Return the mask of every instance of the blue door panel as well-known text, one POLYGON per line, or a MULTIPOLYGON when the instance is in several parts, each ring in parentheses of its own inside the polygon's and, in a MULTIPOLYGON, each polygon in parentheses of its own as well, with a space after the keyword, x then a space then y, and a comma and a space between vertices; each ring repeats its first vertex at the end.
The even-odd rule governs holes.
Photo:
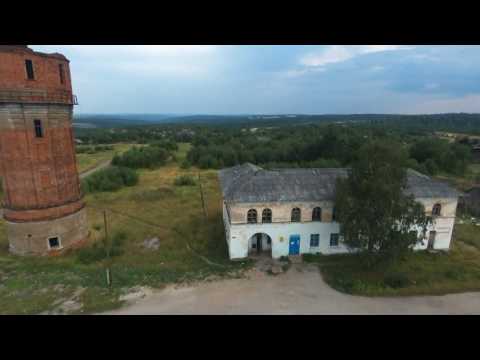
POLYGON ((289 245, 289 254, 292 255, 298 255, 300 252, 300 235, 292 235, 290 236, 289 245))

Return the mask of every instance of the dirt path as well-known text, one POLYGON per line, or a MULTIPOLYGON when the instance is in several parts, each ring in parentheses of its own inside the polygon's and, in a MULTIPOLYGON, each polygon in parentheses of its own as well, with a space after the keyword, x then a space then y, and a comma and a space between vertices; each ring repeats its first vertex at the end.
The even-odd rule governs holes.
POLYGON ((480 314, 480 293, 469 293, 440 296, 429 296, 386 298, 371 298, 346 295, 333 290, 323 281, 316 266, 309 264, 293 264, 288 272, 277 276, 273 276, 254 269, 248 273, 248 278, 202 283, 191 286, 170 286, 163 290, 154 292, 131 305, 107 314, 480 314))
POLYGON ((104 161, 95 166, 95 167, 83 172, 79 174, 80 179, 83 179, 88 176, 101 169, 108 167, 111 163, 112 160, 107 160, 105 161, 104 161))

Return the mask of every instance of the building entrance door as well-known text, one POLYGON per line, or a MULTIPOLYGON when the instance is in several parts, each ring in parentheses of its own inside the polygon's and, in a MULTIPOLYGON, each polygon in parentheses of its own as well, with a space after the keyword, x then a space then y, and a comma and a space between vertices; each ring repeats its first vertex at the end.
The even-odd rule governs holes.
POLYGON ((257 247, 257 251, 259 254, 262 250, 262 234, 258 233, 260 234, 256 234, 257 247))
POLYGON ((289 245, 289 255, 298 255, 300 252, 300 235, 292 235, 290 236, 289 245))
POLYGON ((429 235, 428 244, 427 248, 430 249, 434 249, 435 238, 436 236, 436 231, 430 231, 429 235))

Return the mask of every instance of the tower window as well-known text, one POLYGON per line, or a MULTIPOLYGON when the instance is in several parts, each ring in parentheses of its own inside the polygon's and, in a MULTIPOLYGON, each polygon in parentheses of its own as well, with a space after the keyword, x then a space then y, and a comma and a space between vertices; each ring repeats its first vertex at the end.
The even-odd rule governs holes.
POLYGON ((36 137, 38 138, 42 138, 43 136, 43 131, 42 124, 41 120, 34 120, 35 134, 36 137))
POLYGON ((56 249, 60 248, 60 241, 58 237, 52 237, 48 239, 48 241, 50 249, 56 249))
POLYGON ((60 83, 63 84, 65 83, 64 74, 64 68, 63 64, 59 64, 59 71, 60 83))
POLYGON ((33 64, 32 60, 26 59, 28 60, 25 60, 26 71, 27 73, 27 78, 30 80, 34 80, 34 73, 33 64))

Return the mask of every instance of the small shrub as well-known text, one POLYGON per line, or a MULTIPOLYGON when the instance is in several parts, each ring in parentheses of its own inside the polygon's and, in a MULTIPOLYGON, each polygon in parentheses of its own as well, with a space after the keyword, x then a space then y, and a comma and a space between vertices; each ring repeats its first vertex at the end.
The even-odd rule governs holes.
POLYGON ((351 288, 351 292, 354 293, 363 293, 367 291, 369 287, 370 286, 366 283, 360 280, 354 280, 352 283, 351 288))
POLYGON ((425 164, 425 167, 429 175, 435 175, 439 172, 439 168, 435 160, 431 159, 427 159, 424 164, 425 164))
POLYGON ((79 154, 95 154, 99 152, 110 151, 114 149, 113 145, 99 145, 93 146, 83 145, 79 145, 81 146, 76 146, 76 153, 79 154))
POLYGON ((283 265, 282 266, 282 270, 283 272, 287 272, 289 269, 291 265, 289 261, 288 263, 287 263, 283 265))
POLYGON ((103 260, 106 256, 106 252, 102 244, 95 242, 92 246, 84 248, 78 250, 76 258, 79 263, 85 264, 89 264, 103 260))
POLYGON ((181 164, 181 168, 184 169, 188 169, 192 166, 190 162, 188 160, 184 160, 181 164))
POLYGON ((156 146, 146 146, 144 147, 133 147, 121 155, 115 155, 112 161, 112 165, 127 167, 136 169, 139 168, 148 168, 153 169, 164 165, 171 154, 164 148, 156 146))
POLYGON ((407 275, 403 273, 390 273, 385 276, 383 281, 386 286, 396 289, 401 288, 407 287, 410 283, 410 281, 407 275))
POLYGON ((459 269, 448 269, 450 270, 445 271, 444 276, 449 279, 454 280, 460 280, 464 279, 465 275, 463 270, 459 269))
POLYGON ((135 186, 138 182, 138 174, 130 168, 113 166, 100 170, 96 172, 82 181, 82 190, 86 193, 115 191, 125 186, 135 186))
POLYGON ((187 175, 183 175, 178 177, 174 180, 174 185, 177 186, 192 186, 196 185, 196 183, 195 179, 191 176, 187 175))
MULTIPOLYGON (((101 241, 95 242, 92 246, 78 250, 77 255, 77 261, 83 264, 89 264, 101 261, 107 258, 107 254, 104 239, 101 241)), ((123 251, 122 247, 127 237, 126 233, 122 232, 114 233, 111 239, 110 250, 110 257, 113 257, 122 255, 124 251, 123 251)))
POLYGON ((332 279, 332 286, 338 290, 341 291, 345 292, 350 294, 353 293, 355 286, 355 282, 354 280, 350 278, 345 278, 340 277, 332 279))
POLYGON ((178 149, 178 145, 175 141, 171 140, 159 140, 161 141, 156 141, 151 143, 150 145, 154 147, 158 147, 163 148, 169 151, 177 151, 178 149))
POLYGON ((322 255, 320 253, 316 254, 308 254, 308 253, 302 255, 302 260, 307 263, 315 263, 319 262, 319 261, 322 257, 322 255))

